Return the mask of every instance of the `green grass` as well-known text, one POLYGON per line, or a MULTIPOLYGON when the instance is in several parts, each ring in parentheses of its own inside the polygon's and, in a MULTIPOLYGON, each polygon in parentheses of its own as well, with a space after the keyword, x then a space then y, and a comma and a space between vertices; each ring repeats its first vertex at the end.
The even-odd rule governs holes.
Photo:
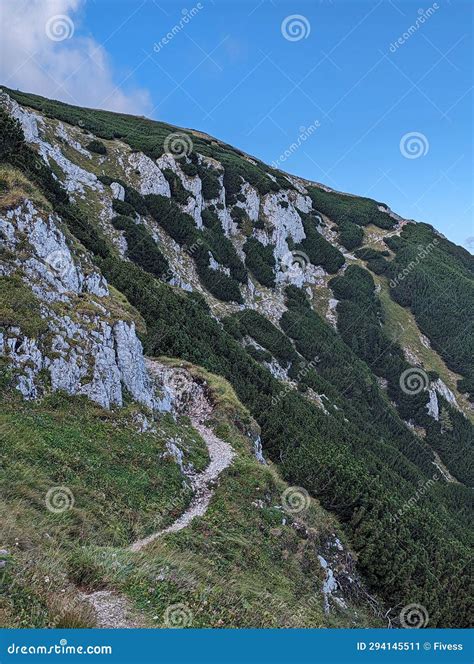
POLYGON ((48 329, 47 324, 40 316, 40 303, 29 287, 24 284, 19 275, 0 277, 0 327, 19 326, 25 335, 36 338, 48 329))
MULTIPOLYGON (((83 547, 94 545, 126 546, 132 541, 169 524, 184 510, 191 497, 191 491, 183 485, 183 478, 175 462, 167 453, 166 441, 173 440, 182 447, 186 463, 193 462, 199 471, 208 464, 207 448, 196 432, 185 422, 175 423, 170 416, 163 416, 157 424, 157 433, 140 433, 131 423, 135 415, 134 406, 128 410, 106 411, 82 398, 70 398, 58 393, 39 403, 25 403, 14 397, 4 398, 0 423, 2 472, 1 477, 2 547, 13 553, 6 569, 11 591, 7 590, 7 603, 10 607, 11 621, 15 626, 22 613, 18 606, 25 591, 38 606, 49 602, 49 597, 60 592, 58 585, 70 583, 72 576, 77 583, 81 578, 81 566, 70 562, 81 559, 83 547), (74 497, 73 508, 57 514, 47 510, 45 501, 48 490, 58 486, 68 487, 74 497), (51 588, 45 588, 39 580, 49 576, 51 588)), ((33 612, 29 626, 51 626, 50 610, 33 612)))
POLYGON ((22 203, 25 198, 30 199, 37 208, 44 210, 50 211, 51 206, 39 190, 18 170, 7 164, 0 164, 0 210, 3 211, 11 209, 22 203))
MULTIPOLYGON (((299 522, 308 526, 308 536, 303 536, 289 523, 282 525, 285 515, 278 507, 281 503, 281 495, 287 485, 280 480, 273 467, 262 467, 248 454, 248 445, 231 426, 228 431, 228 440, 240 451, 231 468, 225 471, 206 514, 178 533, 166 535, 139 553, 93 547, 85 553, 89 565, 94 567, 93 585, 98 588, 104 585, 128 596, 156 627, 166 626, 163 621, 167 607, 178 603, 184 604, 192 619, 191 627, 319 627, 349 625, 354 617, 354 607, 342 612, 334 611, 329 617, 323 614, 321 588, 324 576, 316 555, 325 540, 334 532, 334 522, 313 500, 309 510, 297 518, 299 522)), ((358 624, 364 624, 368 617, 362 606, 357 620, 358 624)))
POLYGON ((321 587, 324 576, 316 555, 327 538, 338 531, 335 521, 314 501, 297 520, 307 528, 307 534, 293 527, 279 507, 285 486, 273 466, 262 466, 253 458, 249 436, 253 421, 226 381, 188 363, 167 360, 169 364, 184 366, 199 379, 208 381, 215 410, 212 423, 217 433, 233 445, 237 455, 232 466, 222 475, 206 516, 194 520, 187 529, 161 538, 138 554, 126 549, 133 540, 165 527, 184 511, 191 496, 175 463, 166 453, 166 441, 175 440, 184 451, 185 461, 201 471, 209 461, 204 443, 183 417, 177 422, 167 415, 158 419, 156 433, 139 433, 131 423, 138 412, 134 406, 109 412, 82 398, 73 398, 57 393, 40 402, 26 404, 14 395, 4 394, 0 427, 2 440, 0 492, 1 546, 10 552, 1 574, 0 625, 10 627, 93 627, 95 618, 88 607, 77 600, 77 589, 88 591, 107 588, 125 594, 149 624, 161 627, 167 606, 183 602, 192 613, 194 627, 231 627, 332 626, 373 623, 363 606, 342 611, 334 610, 329 617, 323 613, 321 587), (59 514, 47 510, 45 500, 48 489, 59 486, 68 488, 74 497, 73 507, 59 514))

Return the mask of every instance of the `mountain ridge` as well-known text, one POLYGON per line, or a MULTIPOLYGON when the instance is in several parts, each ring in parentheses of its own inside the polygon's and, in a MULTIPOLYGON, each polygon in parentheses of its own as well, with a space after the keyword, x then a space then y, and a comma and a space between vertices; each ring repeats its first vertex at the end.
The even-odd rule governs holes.
POLYGON ((317 497, 325 509, 336 515, 359 559, 359 568, 370 590, 381 596, 391 620, 401 622, 396 610, 415 602, 427 608, 432 624, 451 626, 466 609, 467 595, 462 573, 469 560, 469 535, 465 530, 472 478, 472 409, 466 392, 470 391, 468 318, 472 288, 472 257, 428 226, 399 218, 375 201, 325 189, 239 156, 200 138, 179 155, 164 150, 168 135, 146 136, 119 113, 121 127, 106 127, 107 112, 82 113, 81 109, 43 99, 37 110, 38 97, 11 91, 0 100, 4 108, 0 180, 8 202, 2 209, 3 235, 7 248, 4 274, 11 298, 2 309, 7 364, 14 369, 10 387, 23 386, 24 397, 48 398, 51 389, 86 395, 106 408, 124 406, 130 398, 158 416, 168 405, 163 385, 152 388, 142 362, 141 343, 147 356, 169 355, 199 365, 231 382, 239 398, 259 424, 264 455, 274 462, 286 481, 317 497), (15 298, 27 298, 26 287, 38 299, 36 320, 15 311, 15 298), (456 579, 455 585, 434 583, 435 575, 456 579), (78 334, 78 344, 71 349, 64 345, 78 334), (50 255, 59 251, 61 261, 56 265, 50 255), (8 119, 21 120, 22 133, 8 119), (135 320, 140 330, 141 342, 135 334, 135 320), (72 115, 65 124, 65 107, 72 115))

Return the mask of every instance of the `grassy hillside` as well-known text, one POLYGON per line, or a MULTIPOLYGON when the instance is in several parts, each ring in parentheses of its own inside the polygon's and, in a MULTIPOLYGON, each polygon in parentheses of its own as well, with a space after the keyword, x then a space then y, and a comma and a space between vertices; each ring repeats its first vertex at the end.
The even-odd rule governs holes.
MULTIPOLYGON (((447 414, 438 424, 427 420, 427 392, 409 397, 400 389, 400 375, 408 366, 401 349, 385 331, 382 306, 369 271, 351 266, 342 274, 343 255, 318 231, 310 232, 301 247, 337 275, 331 283, 338 300, 338 332, 318 314, 304 289, 291 286, 278 294, 284 301, 277 328, 253 313, 218 322, 204 297, 178 289, 157 276, 155 250, 144 230, 123 259, 97 222, 97 213, 73 202, 43 162, 38 166, 36 154, 11 125, 2 160, 20 170, 62 217, 72 235, 88 249, 109 283, 139 312, 144 322, 143 339, 148 355, 167 355, 188 361, 226 378, 261 428, 264 448, 289 483, 301 486, 319 499, 323 507, 335 514, 358 556, 358 566, 371 586, 393 608, 416 602, 428 607, 431 626, 466 626, 469 619, 469 596, 463 576, 471 558, 467 513, 471 495, 466 486, 434 481, 436 450, 447 464, 465 465, 466 474, 457 479, 468 482, 469 465, 459 463, 458 442, 463 456, 473 442, 469 423, 441 403, 447 414), (284 364, 297 389, 274 378, 265 362, 269 354, 250 353, 240 342, 248 334, 284 364), (415 434, 404 420, 412 419, 427 429, 426 439, 415 434), (430 488, 418 495, 420 486, 430 488), (387 380, 387 392, 380 380, 387 380)), ((228 473, 228 494, 222 485, 216 497, 224 518, 214 523, 212 510, 190 530, 170 538, 179 551, 196 546, 195 557, 182 563, 209 572, 215 567, 239 580, 227 611, 226 594, 219 595, 220 607, 216 616, 178 583, 172 599, 186 597, 201 621, 232 620, 249 626, 266 603, 264 596, 247 612, 240 598, 246 583, 264 583, 273 560, 266 540, 275 536, 264 524, 282 530, 279 541, 294 535, 273 521, 278 481, 270 472, 241 457, 228 473), (233 537, 223 545, 214 566, 209 540, 219 549, 222 525, 235 508, 236 524, 248 521, 246 532, 224 528, 233 537), (266 487, 270 500, 262 512, 253 513, 247 504, 228 500, 240 492, 261 501, 256 485, 266 487), (245 561, 236 562, 232 548, 245 553, 245 561), (256 533, 265 533, 265 544, 256 533)), ((104 140, 119 138, 155 157, 162 154, 165 126, 138 118, 81 109, 15 92, 17 99, 50 115, 72 123, 93 130, 104 140)), ((125 181, 125 213, 115 224, 135 237, 133 218, 153 219, 189 254, 196 238, 212 242, 216 253, 225 252, 222 227, 218 236, 197 229, 175 201, 154 195, 142 196, 125 181)), ((413 291, 403 285, 398 304, 412 308, 415 321, 425 316, 421 329, 431 336, 451 334, 453 323, 437 311, 427 323, 436 304, 420 274, 429 269, 431 281, 436 279, 436 263, 441 264, 441 273, 456 279, 456 305, 462 305, 468 265, 465 255, 443 244, 435 262, 413 271, 413 291)), ((98 566, 91 571, 91 585, 100 585, 101 579, 131 596, 144 608, 159 609, 168 587, 145 600, 145 582, 148 566, 147 552, 130 566, 129 554, 121 552, 125 569, 112 571, 108 549, 99 557, 92 548, 89 557, 98 566)), ((234 201, 244 176, 261 194, 282 186, 282 180, 269 178, 262 164, 252 165, 234 150, 199 137, 193 147, 220 160, 225 171, 226 195, 234 201)), ((333 193, 322 196, 311 190, 314 207, 335 220, 352 238, 361 236, 348 226, 382 225, 391 218, 372 201, 333 193)), ((412 255, 413 247, 405 236, 388 241, 391 250, 371 256, 367 266, 388 275, 412 255)), ((276 572, 278 595, 295 603, 307 581, 282 553, 276 572), (287 573, 296 581, 291 589, 286 586, 287 573)), ((257 239, 250 271, 272 286, 274 274, 257 239)), ((218 298, 239 302, 228 290, 217 295, 199 254, 195 260, 202 283, 218 298)), ((461 364, 464 351, 459 333, 450 356, 461 364)), ((264 624, 275 624, 282 617, 275 608, 264 624)), ((226 252, 242 279, 246 278, 242 265, 226 252)), ((168 540, 155 545, 162 556, 168 555, 168 540)), ((208 218, 206 230, 216 230, 215 219, 208 218)), ((315 622, 321 621, 320 607, 310 615, 315 622)), ((443 294, 443 310, 450 311, 448 296, 443 294)), ((91 546, 109 546, 93 538, 91 546)), ((296 540, 283 548, 292 552, 296 540)), ((197 165, 190 158, 187 169, 197 165)), ((204 582, 198 574, 197 587, 204 582)))
POLYGON ((133 406, 112 412, 100 408, 81 398, 67 397, 58 393, 39 403, 26 405, 5 389, 1 401, 2 462, 1 493, 2 545, 9 553, 5 567, 0 570, 2 590, 0 624, 12 627, 77 627, 94 625, 94 616, 89 607, 79 601, 77 593, 107 588, 127 597, 148 625, 162 627, 167 606, 184 603, 193 617, 192 626, 319 626, 365 624, 376 620, 355 590, 350 608, 324 615, 321 589, 325 574, 317 559, 338 526, 314 501, 298 516, 299 530, 292 526, 293 514, 285 518, 281 495, 287 487, 273 468, 258 464, 251 452, 249 439, 235 427, 248 423, 248 414, 225 382, 195 367, 195 374, 209 381, 216 404, 214 430, 234 446, 238 457, 221 481, 207 514, 179 533, 167 535, 138 554, 125 549, 134 539, 166 526, 185 510, 191 495, 175 462, 166 451, 166 441, 179 441, 186 463, 192 462, 198 471, 207 464, 207 450, 202 440, 184 419, 175 423, 168 414, 156 421, 156 433, 139 433, 134 422, 138 413, 133 406), (48 491, 56 486, 56 497, 47 498, 48 491), (67 503, 71 508, 55 513, 67 503))

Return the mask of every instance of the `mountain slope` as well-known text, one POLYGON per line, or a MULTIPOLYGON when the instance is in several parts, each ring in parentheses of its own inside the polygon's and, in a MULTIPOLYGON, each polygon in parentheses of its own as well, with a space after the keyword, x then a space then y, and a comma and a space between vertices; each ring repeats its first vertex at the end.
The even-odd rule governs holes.
MULTIPOLYGON (((456 626, 467 623, 469 546, 468 521, 473 470, 470 348, 472 333, 467 316, 473 292, 472 257, 440 236, 431 227, 402 220, 381 203, 337 192, 271 169, 255 159, 198 132, 184 131, 145 119, 74 107, 10 90, 2 94, 2 172, 5 299, 2 303, 5 356, 16 386, 26 398, 40 398, 55 389, 86 396, 106 408, 119 407, 131 399, 147 412, 162 413, 168 406, 165 386, 154 385, 142 355, 138 329, 147 355, 179 357, 227 379, 259 425, 264 451, 289 483, 303 487, 337 517, 358 558, 358 568, 371 588, 386 604, 387 616, 397 624, 401 607, 414 603, 425 606, 431 625, 456 626), (17 299, 27 304, 16 310, 17 299)), ((235 624, 252 624, 252 610, 246 619, 233 617, 235 624)))

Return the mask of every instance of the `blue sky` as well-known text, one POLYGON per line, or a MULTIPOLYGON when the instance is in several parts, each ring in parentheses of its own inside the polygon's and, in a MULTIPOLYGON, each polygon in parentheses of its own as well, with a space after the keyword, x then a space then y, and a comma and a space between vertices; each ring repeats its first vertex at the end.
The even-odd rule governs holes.
MULTIPOLYGON (((181 2, 122 0, 53 0, 65 3, 76 28, 72 41, 90 39, 100 46, 114 83, 105 97, 94 72, 66 93, 63 86, 52 96, 106 107, 117 92, 139 99, 137 110, 179 126, 199 128, 270 163, 276 161, 293 142, 301 145, 280 163, 280 168, 341 190, 368 196, 387 203, 402 216, 431 223, 453 240, 474 251, 473 205, 472 94, 473 77, 472 58, 473 3, 460 0, 429 2, 390 0, 374 1, 314 0, 310 1, 209 0, 181 2), (173 38, 164 43, 163 39, 176 25, 173 38), (281 22, 292 15, 286 33, 281 22), (182 20, 187 8, 188 23, 182 20)), ((55 46, 59 58, 64 43, 55 46)), ((52 93, 36 87, 35 92, 52 93)))

